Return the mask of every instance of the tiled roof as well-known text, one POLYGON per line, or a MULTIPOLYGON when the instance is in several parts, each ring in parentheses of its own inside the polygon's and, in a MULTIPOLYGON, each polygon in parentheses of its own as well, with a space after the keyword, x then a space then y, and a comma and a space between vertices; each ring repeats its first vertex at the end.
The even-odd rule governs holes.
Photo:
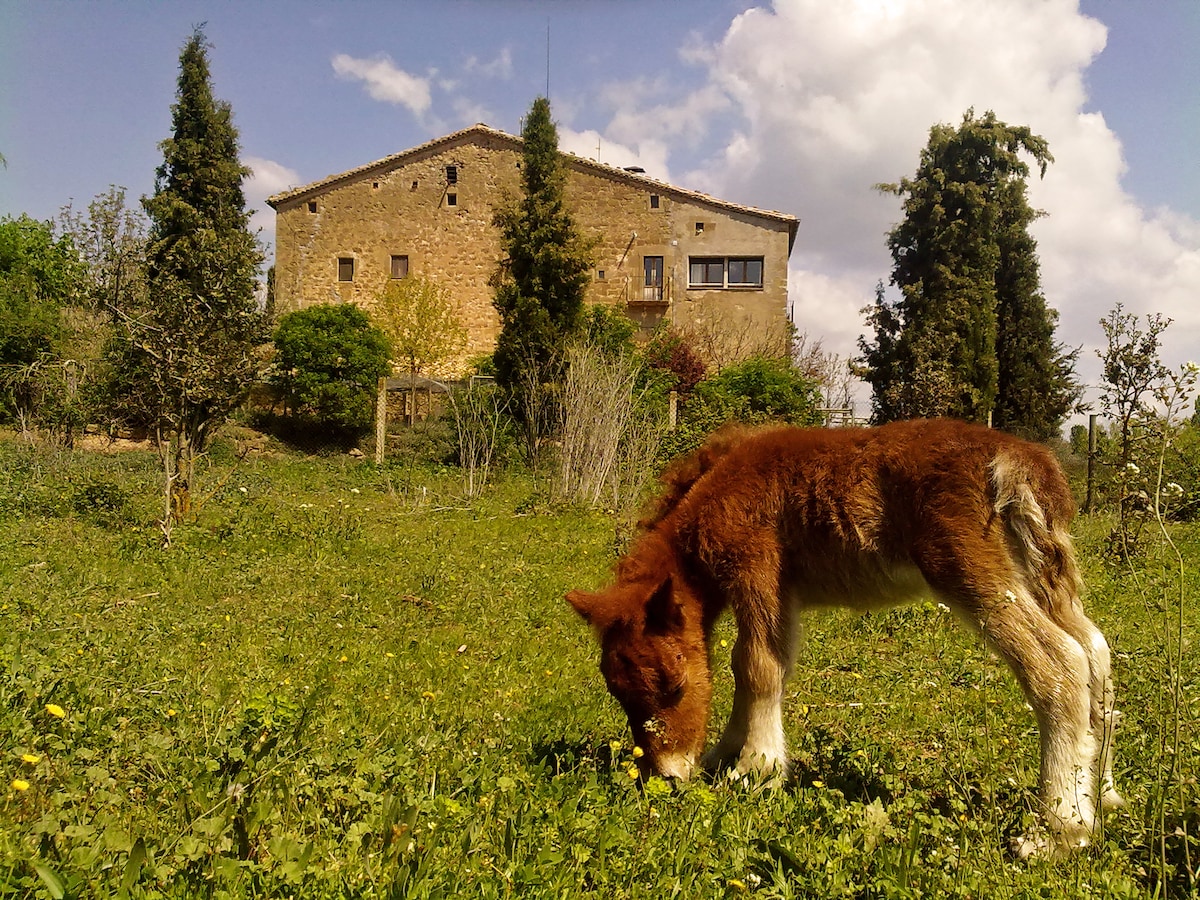
MULTIPOLYGON (((281 203, 311 195, 318 195, 333 186, 356 180, 361 176, 375 171, 388 170, 408 159, 441 147, 464 142, 476 137, 486 137, 508 143, 519 149, 522 145, 522 139, 480 123, 384 158, 308 184, 277 193, 266 199, 269 205, 276 207, 281 203)), ((563 153, 565 160, 572 168, 622 180, 667 194, 735 212, 774 220, 788 224, 790 239, 794 238, 800 219, 790 214, 738 204, 653 179, 645 175, 568 153, 563 153)))

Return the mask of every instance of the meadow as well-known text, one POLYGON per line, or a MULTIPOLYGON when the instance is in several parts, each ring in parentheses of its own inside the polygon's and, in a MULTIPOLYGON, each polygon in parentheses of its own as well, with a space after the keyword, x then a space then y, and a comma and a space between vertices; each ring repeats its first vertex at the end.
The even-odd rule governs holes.
MULTIPOLYGON (((783 788, 700 779, 681 785, 632 779, 633 751, 622 713, 604 690, 592 637, 562 597, 569 588, 600 586, 631 533, 623 517, 551 504, 544 482, 529 473, 504 473, 477 498, 464 499, 462 472, 398 458, 382 468, 341 455, 308 456, 278 447, 241 459, 222 441, 207 461, 198 515, 163 544, 154 453, 54 452, 0 435, 0 897, 947 897, 1187 897, 1200 853, 1200 672, 1195 641, 1200 530, 1180 525, 1148 546, 1133 566, 1104 557, 1106 518, 1081 518, 1075 531, 1089 588, 1088 609, 1114 645, 1119 709, 1117 782, 1129 805, 1106 819, 1091 848, 1062 860, 1018 862, 1008 845, 1032 821, 1038 747, 1035 722, 1009 672, 981 641, 933 603, 866 616, 812 613, 784 710, 794 769, 783 788)), ((724 622, 713 648, 717 684, 713 734, 730 707, 732 624, 724 622)))

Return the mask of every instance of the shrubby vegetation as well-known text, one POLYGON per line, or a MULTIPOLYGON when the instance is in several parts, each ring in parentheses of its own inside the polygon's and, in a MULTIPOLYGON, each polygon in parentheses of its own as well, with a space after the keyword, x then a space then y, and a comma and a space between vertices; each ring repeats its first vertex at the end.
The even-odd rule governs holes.
MULTIPOLYGON (((1035 726, 1004 663, 933 604, 865 616, 813 612, 785 707, 795 772, 782 789, 708 781, 635 784, 625 716, 605 692, 592 639, 562 599, 565 589, 602 583, 622 544, 619 518, 547 502, 547 485, 527 472, 501 472, 478 497, 465 497, 458 471, 402 459, 382 468, 344 456, 305 457, 272 442, 250 456, 219 440, 203 463, 216 492, 165 549, 158 528, 157 461, 152 451, 66 454, 0 438, 0 728, 6 749, 0 810, 0 896, 560 897, 564 896, 963 897, 1186 897, 1195 891, 1200 711, 1186 700, 1200 690, 1200 669, 1174 636, 1200 623, 1179 597, 1196 592, 1200 536, 1190 524, 1168 530, 1185 563, 1171 569, 1161 541, 1143 541, 1144 562, 1105 556, 1110 516, 1082 520, 1076 533, 1093 613, 1114 644, 1121 710, 1116 778, 1130 805, 1108 818, 1092 849, 1060 862, 1016 863, 1006 849, 1032 816, 1038 747, 1035 726)), ((729 713, 731 622, 715 634, 716 718, 729 713)))
POLYGON ((373 420, 377 381, 390 372, 390 348, 386 337, 357 306, 345 304, 319 304, 282 316, 274 334, 275 356, 271 382, 280 391, 287 413, 301 423, 332 429, 337 434, 362 432, 373 420))

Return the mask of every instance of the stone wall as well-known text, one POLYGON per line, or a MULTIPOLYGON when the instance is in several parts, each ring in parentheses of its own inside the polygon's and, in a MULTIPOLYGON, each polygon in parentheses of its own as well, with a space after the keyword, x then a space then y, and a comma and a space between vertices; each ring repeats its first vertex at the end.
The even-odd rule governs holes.
MULTIPOLYGON (((493 209, 503 196, 520 196, 520 141, 502 133, 467 129, 458 140, 440 141, 273 199, 277 210, 276 255, 276 306, 282 312, 327 302, 354 302, 369 310, 392 274, 392 256, 408 256, 408 274, 425 276, 451 288, 470 338, 462 360, 491 351, 500 327, 489 282, 500 257, 498 234, 492 223, 493 209), (353 259, 353 281, 339 281, 339 259, 353 259), (454 166, 456 183, 449 183, 449 167, 454 166)), ((786 318, 790 218, 737 208, 609 167, 570 157, 566 199, 581 231, 595 240, 593 273, 587 300, 621 306, 647 333, 664 319, 678 326, 749 319, 765 328, 777 327, 786 318), (761 256, 764 261, 762 289, 688 290, 688 257, 761 256), (663 257, 664 275, 663 301, 647 302, 643 287, 643 257, 663 257)))

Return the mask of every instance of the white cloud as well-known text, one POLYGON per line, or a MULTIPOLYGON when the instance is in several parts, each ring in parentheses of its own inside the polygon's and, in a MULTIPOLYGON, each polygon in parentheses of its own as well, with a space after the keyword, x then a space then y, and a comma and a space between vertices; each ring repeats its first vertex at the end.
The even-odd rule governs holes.
POLYGON ((590 130, 579 132, 559 126, 559 150, 616 167, 642 167, 648 177, 663 181, 671 181, 667 161, 668 153, 666 145, 661 141, 650 139, 639 141, 632 147, 608 139, 595 130, 590 130))
POLYGON ((475 56, 468 57, 464 65, 465 71, 471 74, 480 76, 489 80, 509 80, 513 73, 512 52, 510 47, 504 47, 496 58, 490 61, 481 61, 475 56))
POLYGON ((243 188, 247 204, 252 210, 250 224, 251 230, 260 230, 260 239, 269 247, 269 256, 273 254, 275 230, 275 211, 265 204, 267 197, 302 183, 299 173, 277 162, 253 156, 243 158, 244 163, 252 172, 244 181, 243 188))
POLYGON ((684 97, 672 97, 661 84, 615 93, 613 118, 604 133, 631 146, 651 121, 668 150, 689 151, 706 132, 719 138, 706 159, 682 176, 682 183, 740 202, 792 212, 802 220, 792 260, 792 295, 797 324, 834 352, 852 355, 864 323, 857 310, 871 302, 875 283, 891 271, 885 233, 900 218, 900 201, 871 187, 913 174, 932 124, 958 122, 970 107, 1045 136, 1056 160, 1043 181, 1031 178, 1030 201, 1048 214, 1035 225, 1046 297, 1060 312, 1059 338, 1071 346, 1084 344, 1079 373, 1089 382, 1097 379, 1098 320, 1120 300, 1132 312, 1162 311, 1176 320, 1166 334, 1164 360, 1189 358, 1200 339, 1200 223, 1167 210, 1145 211, 1120 185, 1125 166, 1119 140, 1099 114, 1088 111, 1084 74, 1107 40, 1103 24, 1079 14, 1077 0, 880 0, 778 0, 769 8, 750 9, 735 18, 719 43, 686 47, 685 61, 707 67, 707 84, 684 97))
POLYGON ((355 58, 345 54, 337 54, 332 59, 332 68, 340 79, 362 81, 370 98, 406 107, 418 116, 424 114, 431 106, 430 80, 413 75, 397 67, 393 61, 384 54, 369 58, 355 58))

